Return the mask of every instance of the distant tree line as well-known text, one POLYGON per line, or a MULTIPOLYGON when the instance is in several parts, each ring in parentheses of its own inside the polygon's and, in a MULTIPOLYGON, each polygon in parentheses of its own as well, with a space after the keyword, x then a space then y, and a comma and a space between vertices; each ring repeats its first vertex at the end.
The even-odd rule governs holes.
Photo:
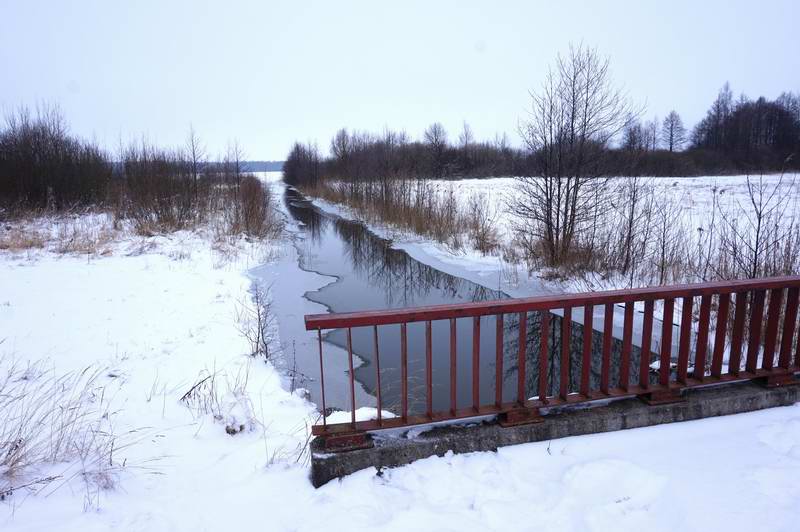
POLYGON ((786 91, 773 101, 761 97, 753 101, 742 94, 735 102, 730 87, 726 82, 704 118, 689 133, 676 111, 671 111, 660 125, 656 119, 648 121, 633 120, 624 131, 619 151, 616 172, 620 175, 690 175, 744 173, 754 173, 766 171, 797 170, 800 166, 797 155, 800 150, 800 95, 786 91))
MULTIPOLYGON (((622 129, 614 132, 616 141, 604 138, 602 164, 595 173, 599 175, 692 176, 800 169, 800 160, 794 155, 800 152, 800 95, 788 92, 771 101, 763 97, 752 101, 743 95, 735 102, 727 82, 702 121, 690 132, 674 109, 664 119, 640 120, 640 113, 632 107, 622 129)), ((496 137, 493 141, 476 141, 469 125, 465 122, 454 142, 441 123, 434 123, 425 130, 420 140, 412 140, 407 133, 387 130, 378 135, 366 132, 339 130, 330 142, 329 155, 324 156, 316 145, 295 143, 283 169, 287 182, 297 184, 312 183, 321 178, 356 181, 401 178, 448 178, 530 175, 536 172, 536 161, 542 154, 532 150, 512 147, 505 135, 496 137)))
POLYGON ((330 142, 330 156, 323 156, 316 145, 295 143, 284 165, 284 177, 288 183, 299 185, 315 184, 320 178, 358 181, 406 178, 445 178, 478 177, 501 175, 515 175, 525 171, 530 156, 522 150, 511 147, 506 136, 499 136, 491 142, 475 142, 470 126, 465 123, 455 145, 450 143, 444 126, 435 122, 424 131, 422 140, 411 140, 407 133, 387 130, 378 135, 366 132, 339 130, 330 142))
POLYGON ((57 109, 43 108, 35 116, 26 109, 22 109, 7 116, 5 126, 0 128, 0 205, 20 204, 36 208, 54 207, 59 208, 81 203, 95 203, 105 200, 107 191, 112 175, 112 167, 107 156, 98 146, 69 134, 67 125, 57 109))
POLYGON ((231 142, 220 161, 210 161, 198 134, 191 127, 184 145, 176 148, 159 147, 145 140, 122 146, 115 160, 96 144, 73 135, 58 108, 43 106, 34 113, 22 108, 9 114, 4 126, 0 126, 0 218, 17 215, 24 216, 33 211, 60 212, 77 209, 94 209, 111 211, 117 221, 130 220, 141 234, 186 229, 213 219, 224 218, 224 231, 231 233, 245 233, 258 236, 276 232, 280 221, 272 210, 270 191, 261 181, 246 172, 245 154, 237 142, 231 142))

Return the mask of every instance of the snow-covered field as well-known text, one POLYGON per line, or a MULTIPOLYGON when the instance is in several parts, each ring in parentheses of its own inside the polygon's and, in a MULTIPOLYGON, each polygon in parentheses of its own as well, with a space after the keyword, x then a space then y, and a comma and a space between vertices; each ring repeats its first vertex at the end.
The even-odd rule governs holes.
MULTIPOLYGON (((324 528, 359 530, 706 530, 797 530, 800 463, 800 405, 729 417, 517 446, 490 453, 435 457, 388 471, 366 470, 316 490, 310 485, 304 446, 316 409, 299 392, 288 393, 288 379, 271 364, 249 358, 238 318, 248 301, 252 267, 273 283, 273 303, 284 348, 302 334, 302 314, 321 309, 301 296, 331 280, 300 270, 290 238, 269 244, 239 240, 221 249, 203 232, 144 238, 109 229, 100 253, 61 253, 55 250, 0 251, 0 371, 12 363, 37 365, 59 375, 92 367, 99 372, 94 384, 103 395, 100 425, 120 437, 103 482, 90 474, 98 467, 78 461, 33 465, 26 473, 28 478, 62 475, 36 492, 23 488, 0 502, 0 530, 20 530, 318 530, 324 528), (220 421, 179 400, 208 371, 217 374, 220 421), (245 431, 229 436, 225 426, 242 426, 245 431)), ((479 264, 464 268, 470 257, 449 256, 432 244, 410 240, 402 245, 416 256, 454 272, 492 284, 490 269, 479 264)), ((85 219, 84 225, 103 224, 102 220, 85 219)))

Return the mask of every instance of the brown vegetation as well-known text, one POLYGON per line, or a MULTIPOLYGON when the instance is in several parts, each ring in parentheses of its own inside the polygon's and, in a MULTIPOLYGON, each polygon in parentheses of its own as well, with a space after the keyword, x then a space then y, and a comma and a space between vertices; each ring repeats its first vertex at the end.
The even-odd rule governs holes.
POLYGON ((65 121, 56 108, 43 108, 35 115, 24 109, 8 115, 5 129, 0 127, 0 220, 4 220, 0 236, 0 249, 16 251, 41 247, 55 240, 54 251, 69 253, 102 253, 104 245, 113 235, 113 231, 105 227, 79 227, 71 219, 74 214, 113 213, 113 230, 128 225, 135 233, 146 236, 193 228, 213 221, 217 233, 265 238, 278 236, 282 229, 282 219, 276 211, 270 189, 243 169, 243 152, 237 143, 232 144, 221 162, 208 162, 198 135, 191 128, 185 147, 170 149, 161 148, 144 141, 122 147, 117 163, 95 145, 70 135, 65 121), (46 230, 32 232, 30 224, 17 222, 48 217, 58 226, 58 236, 46 230))

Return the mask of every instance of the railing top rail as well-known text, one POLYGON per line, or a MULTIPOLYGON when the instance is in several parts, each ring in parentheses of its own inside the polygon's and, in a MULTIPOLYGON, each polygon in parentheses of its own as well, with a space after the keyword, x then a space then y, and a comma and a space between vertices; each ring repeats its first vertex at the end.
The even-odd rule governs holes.
POLYGON ((396 309, 347 313, 305 315, 306 330, 328 329, 406 323, 455 318, 475 317, 489 315, 580 307, 588 304, 595 305, 698 296, 792 287, 800 287, 800 275, 779 277, 651 287, 583 293, 561 294, 460 304, 437 305, 396 309))

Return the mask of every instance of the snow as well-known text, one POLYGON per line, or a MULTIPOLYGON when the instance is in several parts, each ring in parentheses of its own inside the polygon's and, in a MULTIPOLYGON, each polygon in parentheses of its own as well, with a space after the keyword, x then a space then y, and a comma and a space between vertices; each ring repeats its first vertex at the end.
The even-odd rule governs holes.
MULTIPOLYGON (((109 254, 62 254, 47 248, 22 252, 0 252, 0 353, 0 364, 41 361, 60 374, 90 366, 104 369, 102 380, 113 397, 110 423, 120 436, 136 430, 128 447, 120 449, 113 460, 121 464, 113 485, 92 490, 79 476, 34 494, 21 490, 0 504, 0 530, 45 530, 82 531, 235 530, 522 530, 710 530, 797 530, 800 463, 800 405, 733 416, 502 448, 497 452, 433 457, 380 473, 370 468, 315 490, 308 480, 309 469, 304 452, 308 425, 316 420, 315 406, 304 399, 302 390, 290 394, 288 378, 272 364, 246 357, 248 347, 235 321, 254 278, 270 280, 282 354, 274 361, 280 368, 290 350, 314 347, 316 340, 302 329, 302 314, 322 310, 301 296, 331 280, 297 268, 297 252, 289 240, 267 244, 238 240, 222 251, 204 232, 183 232, 144 239, 120 231, 105 245, 109 254), (218 373, 225 413, 251 426, 233 437, 210 415, 188 408, 178 400, 203 374, 218 373)), ((76 464, 54 464, 30 473, 56 474, 76 464)), ((456 273, 463 258, 440 258, 456 273)), ((417 242, 420 257, 435 255, 425 243, 417 242)), ((487 265, 472 265, 474 277, 491 270, 487 265)), ((360 419, 377 413, 366 406, 357 412, 360 419)), ((105 223, 86 218, 82 224, 105 223)))

